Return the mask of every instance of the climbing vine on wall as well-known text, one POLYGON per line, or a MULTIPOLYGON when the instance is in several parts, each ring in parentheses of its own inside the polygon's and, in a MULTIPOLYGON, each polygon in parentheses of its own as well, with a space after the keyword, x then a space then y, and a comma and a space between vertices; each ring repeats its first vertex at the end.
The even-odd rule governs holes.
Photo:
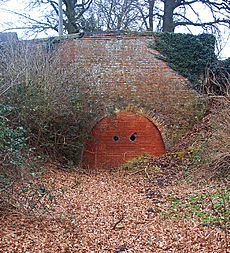
POLYGON ((160 58, 168 62, 171 68, 172 68, 182 75, 190 80, 193 86, 196 90, 201 91, 202 78, 203 78, 206 68, 212 65, 217 59, 215 55, 215 36, 208 34, 195 35, 187 34, 163 33, 156 33, 154 37, 155 37, 155 42, 149 46, 159 51, 161 54, 160 58))

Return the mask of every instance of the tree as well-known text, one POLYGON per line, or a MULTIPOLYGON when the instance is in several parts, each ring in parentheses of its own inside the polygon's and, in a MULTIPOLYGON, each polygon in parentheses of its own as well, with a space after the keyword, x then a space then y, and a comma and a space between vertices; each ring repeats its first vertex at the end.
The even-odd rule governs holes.
MULTIPOLYGON (((77 33, 82 29, 86 31, 113 30, 141 30, 170 32, 174 32, 177 27, 185 26, 189 29, 192 26, 199 27, 207 31, 212 32, 219 31, 220 25, 229 27, 230 13, 230 0, 142 0, 63 0, 64 24, 64 29, 68 34, 77 33), (206 12, 204 16, 202 12, 206 12)), ((16 13, 25 19, 25 26, 19 28, 24 28, 39 32, 44 31, 49 29, 58 30, 58 0, 27 0, 29 8, 33 9, 40 8, 39 10, 42 15, 39 19, 24 13, 16 13)))
POLYGON ((174 32, 175 28, 179 26, 195 26, 205 28, 210 27, 218 29, 217 25, 220 24, 229 26, 230 22, 230 1, 228 0, 169 0, 163 0, 164 5, 163 18, 163 24, 162 31, 167 32, 174 32), (197 4, 201 4, 199 5, 200 10, 205 9, 207 13, 211 14, 211 17, 209 21, 202 20, 200 11, 197 10, 197 4), (195 16, 197 20, 193 20, 189 17, 188 13, 189 9, 195 16))
POLYGON ((135 30, 138 26, 137 22, 138 20, 139 12, 137 8, 136 7, 137 0, 95 0, 93 4, 93 7, 94 11, 96 10, 97 19, 101 30, 135 30))
POLYGON ((147 1, 148 5, 149 14, 148 16, 149 24, 149 28, 146 29, 152 31, 153 31, 154 14, 154 8, 156 1, 157 0, 149 0, 147 1))
POLYGON ((157 22, 158 24, 157 19, 159 18, 159 14, 155 5, 156 4, 156 0, 145 0, 143 1, 137 1, 135 5, 138 10, 140 14, 140 18, 142 19, 142 26, 144 26, 144 29, 148 31, 154 31, 154 23, 157 22))
MULTIPOLYGON (((81 28, 81 24, 83 17, 85 13, 89 8, 92 3, 93 0, 63 0, 63 9, 64 17, 63 21, 64 27, 68 34, 78 33, 82 27, 81 28)), ((57 17, 58 15, 58 2, 54 0, 32 0, 35 1, 31 3, 36 6, 37 5, 41 6, 43 4, 49 4, 52 8, 52 10, 57 17)), ((50 21, 48 15, 47 17, 47 21, 50 21)), ((55 27, 57 30, 57 25, 55 27)), ((52 15, 50 16, 53 16, 53 12, 52 15)))
MULTIPOLYGON (((20 17, 20 25, 11 24, 8 30, 13 29, 22 29, 26 31, 32 32, 36 34, 42 32, 50 30, 58 31, 58 13, 59 15, 58 6, 58 0, 27 0, 23 3, 25 7, 25 12, 19 12, 12 10, 4 10, 11 14, 16 15, 20 17), (43 13, 39 18, 38 13, 43 13)), ((69 34, 77 33, 84 27, 86 23, 89 28, 89 22, 93 21, 92 15, 86 15, 87 12, 92 4, 93 0, 62 0, 63 14, 64 14, 63 21, 64 28, 65 32, 69 34)), ((6 1, 8 0, 1 0, 6 1)))

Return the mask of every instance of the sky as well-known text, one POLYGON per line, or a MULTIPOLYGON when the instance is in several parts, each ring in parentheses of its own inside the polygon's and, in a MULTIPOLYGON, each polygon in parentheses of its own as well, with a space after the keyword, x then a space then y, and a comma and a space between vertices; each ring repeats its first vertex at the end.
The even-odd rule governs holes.
MULTIPOLYGON (((58 36, 57 32, 50 30, 46 33, 44 32, 37 35, 25 34, 25 31, 23 29, 11 30, 7 30, 7 28, 11 27, 16 27, 20 26, 20 24, 23 18, 14 14, 9 12, 9 10, 20 13, 25 13, 26 6, 28 2, 27 0, 22 1, 20 0, 9 0, 4 4, 0 4, 0 32, 7 32, 12 31, 17 32, 20 39, 30 39, 46 37, 53 36, 58 36)), ((219 57, 223 59, 230 57, 230 31, 226 29, 222 29, 222 35, 223 39, 221 43, 221 47, 222 49, 219 57)), ((39 10, 37 9, 26 14, 38 20, 39 20, 39 17, 43 15, 44 10, 39 10)), ((198 34, 202 32, 202 30, 196 27, 190 27, 193 34, 198 34)), ((200 10, 202 16, 202 20, 208 20, 208 13, 203 9, 202 11, 200 10)), ((183 27, 176 28, 176 32, 188 33, 187 29, 183 27)), ((198 9, 202 6, 197 6, 198 9)), ((193 15, 191 12, 189 15, 193 15)))

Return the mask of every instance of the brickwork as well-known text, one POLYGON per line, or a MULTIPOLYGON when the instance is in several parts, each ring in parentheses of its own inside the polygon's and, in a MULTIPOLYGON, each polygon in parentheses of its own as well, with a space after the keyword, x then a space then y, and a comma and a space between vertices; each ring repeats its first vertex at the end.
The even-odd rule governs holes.
MULTIPOLYGON (((154 43, 154 35, 142 36, 123 36, 110 36, 86 37, 79 39, 66 40, 61 43, 65 55, 63 57, 67 65, 71 64, 75 69, 75 77, 77 82, 82 84, 89 99, 89 104, 92 99, 98 99, 97 104, 101 103, 102 107, 98 111, 99 117, 104 117, 117 109, 121 111, 129 105, 133 105, 141 109, 148 114, 152 115, 163 123, 165 130, 163 134, 163 139, 167 149, 170 149, 183 135, 190 128, 195 124, 202 113, 203 105, 198 95, 194 90, 190 88, 188 80, 184 78, 170 68, 167 63, 158 58, 159 53, 149 47, 150 43, 154 43)), ((159 125, 153 120, 159 128, 159 125)))
POLYGON ((112 116, 103 118, 102 120, 97 123, 92 132, 92 139, 87 144, 83 156, 84 166, 89 167, 116 166, 121 164, 125 161, 144 154, 148 154, 158 156, 165 153, 165 147, 160 133, 156 126, 146 117, 136 114, 128 112, 121 112, 112 116))

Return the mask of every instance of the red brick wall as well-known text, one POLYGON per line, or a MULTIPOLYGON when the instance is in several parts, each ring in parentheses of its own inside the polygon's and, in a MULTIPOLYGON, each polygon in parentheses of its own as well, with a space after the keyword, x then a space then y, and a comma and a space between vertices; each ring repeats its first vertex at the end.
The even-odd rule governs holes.
POLYGON ((100 117, 103 117, 117 109, 121 110, 131 104, 161 120, 166 130, 163 137, 167 149, 173 146, 184 133, 197 121, 198 117, 202 112, 201 102, 196 92, 189 88, 189 82, 184 78, 174 71, 163 61, 158 58, 159 52, 149 48, 149 44, 154 42, 154 36, 125 36, 110 36, 86 37, 79 39, 74 39, 63 41, 62 46, 67 66, 71 64, 75 69, 75 74, 73 74, 73 78, 84 87, 89 99, 98 99, 98 104, 101 102, 100 117))
POLYGON ((103 118, 102 120, 97 123, 92 132, 92 139, 88 142, 84 151, 83 158, 84 166, 91 167, 114 166, 120 165, 124 162, 140 155, 147 154, 157 156, 161 155, 165 153, 165 147, 160 133, 156 126, 146 117, 130 112, 121 112, 112 116, 103 118))

